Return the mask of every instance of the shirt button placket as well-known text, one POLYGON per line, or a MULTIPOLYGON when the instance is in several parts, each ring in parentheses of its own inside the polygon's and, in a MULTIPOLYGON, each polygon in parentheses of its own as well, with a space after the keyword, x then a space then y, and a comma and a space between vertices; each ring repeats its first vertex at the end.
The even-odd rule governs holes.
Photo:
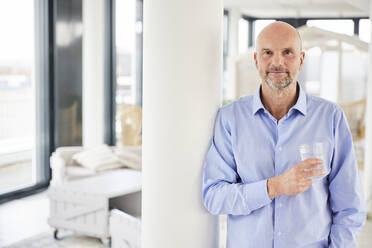
MULTIPOLYGON (((283 207, 282 209, 283 204, 279 201, 281 197, 279 196, 275 198, 275 208, 274 213, 275 222, 274 231, 275 235, 274 242, 274 247, 277 247, 281 245, 282 241, 283 231, 281 226, 280 223, 282 223, 282 217, 283 207)), ((283 147, 280 145, 281 141, 281 124, 280 122, 277 126, 277 144, 275 158, 275 175, 278 176, 281 171, 280 169, 279 169, 282 162, 281 156, 282 158, 283 154, 283 147)))

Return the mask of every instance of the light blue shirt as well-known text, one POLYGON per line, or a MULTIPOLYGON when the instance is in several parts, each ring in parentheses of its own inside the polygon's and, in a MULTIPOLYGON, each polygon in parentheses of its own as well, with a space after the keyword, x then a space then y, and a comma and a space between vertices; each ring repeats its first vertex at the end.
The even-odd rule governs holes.
POLYGON ((227 226, 227 248, 282 248, 355 247, 359 232, 365 222, 366 216, 365 204, 352 143, 352 137, 343 111, 335 104, 307 94, 299 87, 300 92, 297 102, 279 122, 265 109, 261 101, 259 89, 255 95, 243 97, 219 109, 216 118, 213 137, 204 162, 202 195, 204 205, 211 214, 217 215, 224 214, 228 215, 227 226), (307 191, 296 195, 282 195, 270 200, 267 190, 267 179, 279 175, 301 162, 299 148, 301 144, 311 144, 317 142, 323 142, 324 163, 331 171, 324 177, 314 182, 307 191))

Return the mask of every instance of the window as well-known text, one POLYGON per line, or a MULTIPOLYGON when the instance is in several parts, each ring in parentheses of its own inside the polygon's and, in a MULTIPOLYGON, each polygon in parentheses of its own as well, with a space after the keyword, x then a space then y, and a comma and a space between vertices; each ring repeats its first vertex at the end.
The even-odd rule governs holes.
POLYGON ((0 29, 2 33, 0 52, 0 126, 0 190, 2 193, 15 190, 33 184, 35 179, 34 166, 34 159, 33 152, 35 148, 35 108, 34 69, 34 5, 33 1, 23 0, 9 1, 1 1, 0 14, 0 29))
POLYGON ((248 21, 242 18, 239 20, 238 27, 238 33, 239 31, 238 38, 238 43, 239 53, 245 53, 248 49, 248 34, 249 32, 248 27, 249 29, 248 21))
POLYGON ((316 27, 330 31, 349 35, 353 35, 354 33, 354 23, 352 20, 338 19, 336 20, 308 20, 306 24, 311 27, 316 27))
POLYGON ((115 122, 115 129, 116 143, 126 144, 124 138, 122 136, 122 126, 126 123, 122 123, 121 119, 128 106, 142 106, 142 27, 143 23, 142 18, 142 1, 138 0, 116 0, 114 12, 115 14, 115 37, 114 44, 115 42, 116 62, 116 84, 115 103, 116 107, 115 122))
POLYGON ((371 30, 371 23, 369 19, 361 19, 359 22, 359 38, 364 41, 366 42, 370 42, 371 30))
POLYGON ((48 1, 12 0, 2 0, 0 4, 0 29, 2 33, 0 44, 0 152, 0 201, 2 202, 21 195, 27 194, 37 188, 46 186, 49 179, 48 161, 50 145, 49 118, 49 97, 49 93, 48 34, 48 1))

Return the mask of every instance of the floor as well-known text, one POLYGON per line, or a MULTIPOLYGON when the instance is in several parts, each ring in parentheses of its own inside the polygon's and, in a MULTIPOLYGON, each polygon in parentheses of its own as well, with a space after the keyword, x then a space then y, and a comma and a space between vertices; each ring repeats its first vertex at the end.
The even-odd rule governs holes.
POLYGON ((50 228, 46 222, 49 210, 49 204, 45 190, 44 192, 28 197, 22 199, 16 200, 0 205, 0 247, 4 246, 29 237, 37 235, 50 229, 50 228))
MULTIPOLYGON (((18 241, 47 232, 51 230, 47 223, 47 219, 49 210, 49 204, 45 190, 44 192, 0 205, 0 247, 8 246, 18 241)), ((372 220, 368 220, 360 235, 359 240, 358 248, 365 248, 372 247, 372 220)), ((221 233, 220 240, 220 248, 224 248, 226 240, 226 216, 220 216, 220 221, 221 225, 220 232, 221 233)), ((77 247, 74 242, 81 242, 90 243, 89 247, 93 247, 93 243, 101 247, 99 240, 83 240, 76 238, 78 239, 71 239, 67 242, 72 243, 66 247, 77 247)))

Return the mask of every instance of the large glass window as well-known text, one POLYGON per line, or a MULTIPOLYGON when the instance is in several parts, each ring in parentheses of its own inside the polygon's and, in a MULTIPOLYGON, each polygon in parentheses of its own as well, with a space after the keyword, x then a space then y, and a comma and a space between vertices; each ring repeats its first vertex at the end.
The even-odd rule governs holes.
POLYGON ((129 140, 129 133, 136 133, 137 128, 139 133, 141 128, 142 81, 142 0, 115 0, 115 34, 116 68, 116 89, 115 102, 116 106, 115 125, 116 143, 124 145, 139 145, 141 141, 129 140), (129 132, 122 132, 125 127, 129 132))
POLYGON ((353 35, 354 33, 354 23, 352 20, 342 19, 337 19, 333 20, 309 20, 307 21, 307 25, 312 27, 312 26, 316 27, 330 31, 349 35, 353 35))
POLYGON ((35 50, 34 23, 34 1, 26 0, 2 0, 0 3, 0 28, 1 32, 0 47, 0 195, 31 186, 37 183, 37 175, 38 173, 35 161, 35 123, 36 117, 35 104, 35 84, 34 75, 35 61, 34 56, 35 50))

